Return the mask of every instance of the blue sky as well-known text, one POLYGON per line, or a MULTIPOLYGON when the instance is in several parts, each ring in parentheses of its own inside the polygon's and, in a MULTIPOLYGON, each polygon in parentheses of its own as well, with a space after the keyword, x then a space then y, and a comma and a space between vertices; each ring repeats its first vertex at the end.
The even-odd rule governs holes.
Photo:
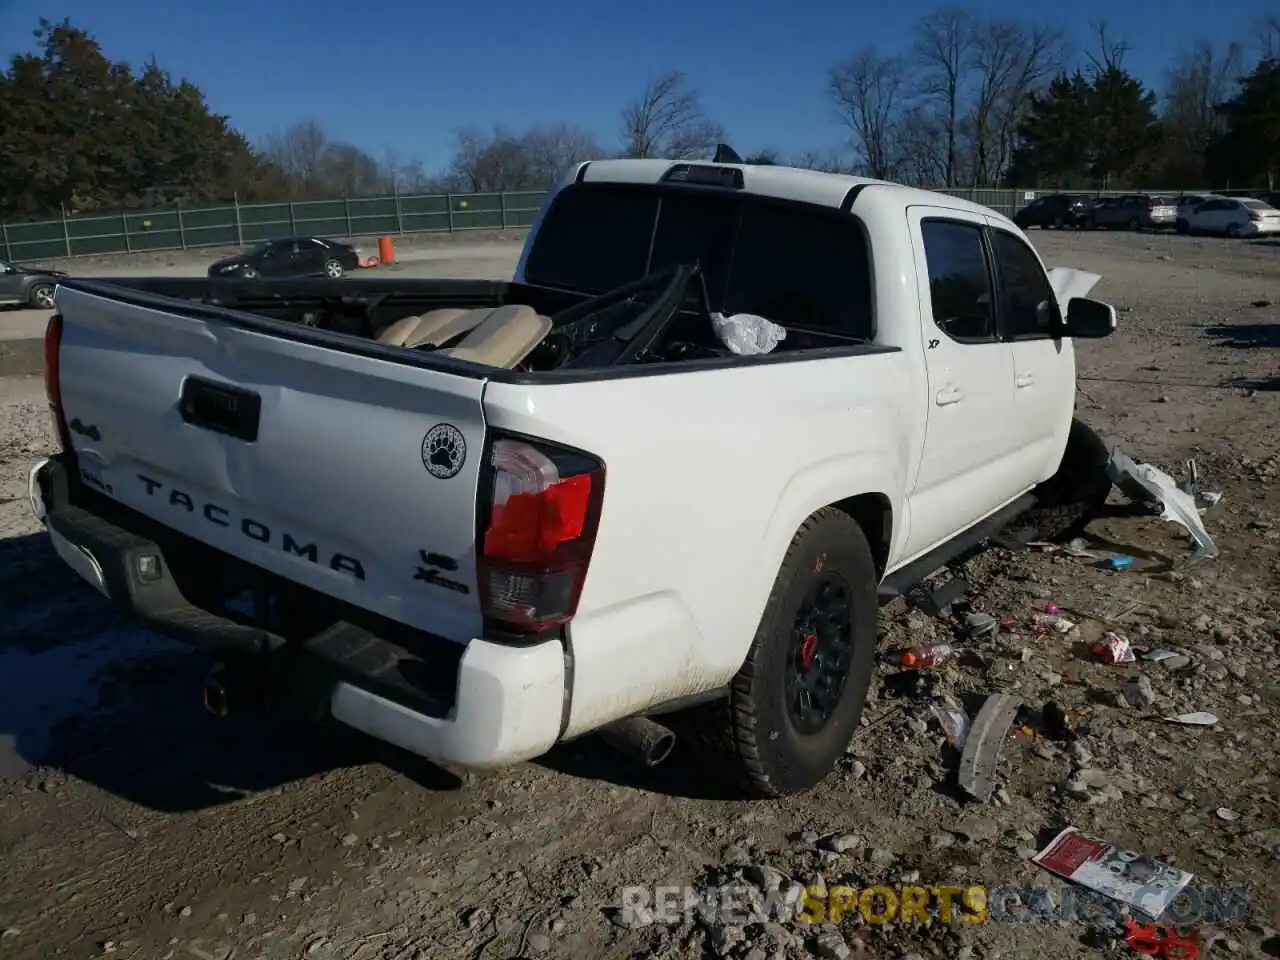
MULTIPOLYGON (((37 19, 66 17, 98 38, 109 57, 138 63, 154 54, 165 68, 200 85, 211 104, 253 140, 302 118, 315 117, 334 138, 353 141, 379 158, 390 147, 404 160, 416 155, 430 171, 448 164, 455 129, 467 124, 520 129, 534 122, 572 121, 610 144, 617 140, 619 109, 654 75, 672 68, 683 70, 699 90, 708 113, 727 127, 731 143, 742 153, 771 146, 785 153, 836 147, 845 139, 823 98, 824 75, 831 64, 870 40, 888 52, 908 44, 914 21, 940 4, 919 0, 859 4, 836 0, 791 6, 763 1, 734 5, 725 0, 650 0, 614 4, 576 0, 475 3, 329 0, 187 0, 0 0, 0 55, 31 47, 37 19)), ((1196 0, 1076 0, 1068 6, 1019 0, 990 0, 968 6, 992 14, 1061 18, 1060 25, 1080 44, 1092 42, 1089 22, 1105 18, 1110 33, 1131 44, 1124 65, 1148 82, 1158 83, 1171 54, 1201 38, 1216 42, 1247 41, 1266 0, 1230 0, 1219 5, 1196 0)))

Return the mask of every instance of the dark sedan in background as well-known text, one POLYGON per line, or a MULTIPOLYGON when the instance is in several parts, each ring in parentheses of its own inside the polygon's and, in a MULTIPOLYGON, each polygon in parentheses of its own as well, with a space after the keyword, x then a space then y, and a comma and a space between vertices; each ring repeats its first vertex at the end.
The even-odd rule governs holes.
POLYGON ((338 278, 359 268, 360 256, 356 248, 345 243, 314 237, 301 237, 267 241, 211 265, 208 270, 208 277, 268 278, 324 276, 338 278))
POLYGON ((1043 228, 1079 227, 1090 204, 1089 198, 1064 194, 1052 194, 1037 198, 1017 212, 1013 218, 1016 225, 1024 230, 1033 226, 1043 228))
POLYGON ((0 305, 20 305, 43 309, 54 309, 54 292, 59 281, 68 277, 65 272, 23 267, 0 259, 0 305))

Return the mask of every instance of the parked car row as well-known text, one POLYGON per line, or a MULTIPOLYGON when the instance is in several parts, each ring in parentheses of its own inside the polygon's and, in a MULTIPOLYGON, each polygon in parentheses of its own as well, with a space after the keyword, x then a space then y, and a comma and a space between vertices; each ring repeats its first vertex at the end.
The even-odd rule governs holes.
POLYGON ((1065 194, 1052 194, 1037 198, 1015 214, 1014 222, 1023 229, 1034 227, 1046 228, 1155 230, 1174 229, 1181 233, 1247 237, 1280 232, 1280 193, 1264 193, 1257 197, 1209 194, 1185 194, 1174 197, 1137 193, 1116 197, 1094 198, 1065 194))

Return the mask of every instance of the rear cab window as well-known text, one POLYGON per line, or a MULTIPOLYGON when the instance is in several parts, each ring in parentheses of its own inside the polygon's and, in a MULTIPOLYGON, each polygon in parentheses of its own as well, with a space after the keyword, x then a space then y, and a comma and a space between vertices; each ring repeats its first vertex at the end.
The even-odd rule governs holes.
POLYGON ((711 310, 727 314, 753 312, 787 328, 869 342, 875 335, 869 251, 863 227, 852 215, 828 208, 734 192, 695 187, 576 184, 562 190, 545 215, 526 264, 525 279, 532 284, 597 295, 666 268, 698 262, 703 268, 711 310))

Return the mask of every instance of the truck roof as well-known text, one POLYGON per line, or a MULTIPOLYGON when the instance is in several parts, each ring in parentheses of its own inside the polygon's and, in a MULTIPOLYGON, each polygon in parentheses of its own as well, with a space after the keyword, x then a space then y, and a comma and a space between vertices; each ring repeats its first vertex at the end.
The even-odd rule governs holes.
POLYGON ((742 171, 744 193, 840 208, 854 187, 877 187, 873 190, 859 191, 855 203, 861 206, 927 204, 975 214, 995 217, 1006 222, 1008 218, 988 207, 943 193, 910 187, 890 181, 776 165, 730 164, 695 161, 676 161, 664 159, 616 159, 583 162, 575 171, 578 182, 596 183, 656 184, 674 167, 684 163, 702 167, 730 168, 742 171))

